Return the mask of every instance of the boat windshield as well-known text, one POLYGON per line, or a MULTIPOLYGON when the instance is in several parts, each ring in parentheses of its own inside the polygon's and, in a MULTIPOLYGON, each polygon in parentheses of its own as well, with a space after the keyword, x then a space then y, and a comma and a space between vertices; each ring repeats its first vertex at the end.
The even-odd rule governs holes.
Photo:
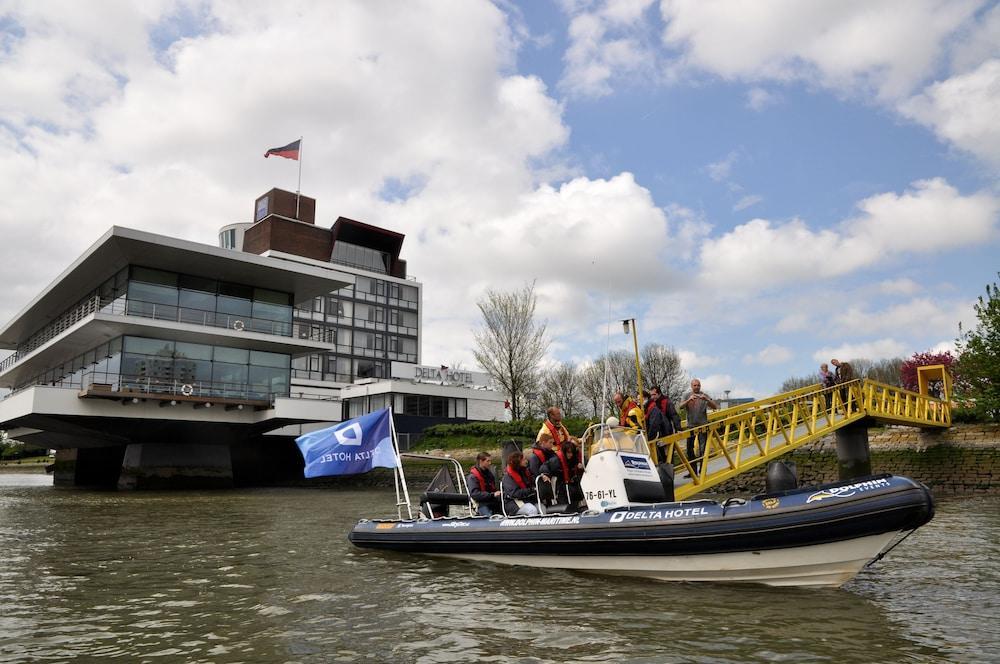
POLYGON ((643 431, 618 426, 598 425, 590 428, 584 435, 582 442, 584 448, 588 450, 589 457, 607 451, 616 451, 641 454, 649 454, 647 442, 643 431))

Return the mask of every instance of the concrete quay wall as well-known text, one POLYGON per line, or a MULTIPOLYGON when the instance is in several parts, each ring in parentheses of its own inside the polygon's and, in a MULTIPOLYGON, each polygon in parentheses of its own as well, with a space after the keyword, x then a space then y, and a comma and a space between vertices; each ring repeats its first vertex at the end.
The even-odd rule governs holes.
MULTIPOLYGON (((946 430, 929 432, 916 428, 897 426, 878 427, 869 430, 872 473, 889 473, 906 476, 926 484, 935 496, 970 495, 1000 495, 1000 424, 957 424, 946 430)), ((830 435, 784 456, 782 460, 795 462, 801 486, 837 481, 838 475, 835 438, 830 435)), ((712 493, 759 493, 764 491, 765 466, 760 466, 713 488, 712 493)))

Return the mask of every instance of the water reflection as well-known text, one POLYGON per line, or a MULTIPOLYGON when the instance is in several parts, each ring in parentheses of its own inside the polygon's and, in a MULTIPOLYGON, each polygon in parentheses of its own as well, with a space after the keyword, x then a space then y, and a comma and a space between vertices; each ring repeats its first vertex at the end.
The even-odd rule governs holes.
POLYGON ((1000 641, 993 626, 1000 580, 993 564, 998 552, 997 499, 943 504, 936 519, 895 551, 888 562, 864 573, 844 590, 820 590, 663 583, 363 551, 350 547, 345 535, 358 516, 393 512, 393 498, 382 493, 311 490, 263 490, 214 493, 102 493, 0 484, 0 547, 7 563, 0 570, 0 662, 87 656, 93 659, 286 662, 374 660, 412 662, 484 661, 579 662, 617 660, 698 662, 988 659, 1000 641))

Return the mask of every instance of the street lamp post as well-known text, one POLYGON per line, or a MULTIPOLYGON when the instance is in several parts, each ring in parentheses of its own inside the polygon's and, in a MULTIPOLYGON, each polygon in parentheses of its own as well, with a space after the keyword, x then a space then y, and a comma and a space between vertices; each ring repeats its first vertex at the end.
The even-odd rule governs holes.
POLYGON ((642 396, 642 384, 639 353, 638 349, 636 324, 634 318, 622 320, 623 328, 623 332, 627 335, 630 331, 630 323, 634 346, 634 350, 637 375, 637 400, 641 402, 642 396))

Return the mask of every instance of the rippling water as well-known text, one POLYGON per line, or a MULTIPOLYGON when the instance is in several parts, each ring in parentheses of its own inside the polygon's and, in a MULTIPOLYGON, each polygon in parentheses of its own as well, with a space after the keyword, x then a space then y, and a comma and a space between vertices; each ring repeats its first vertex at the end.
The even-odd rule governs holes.
POLYGON ((49 477, 0 474, 0 662, 66 661, 183 662, 329 662, 357 660, 407 662, 536 662, 969 661, 1000 661, 1000 498, 981 498, 940 503, 936 517, 877 565, 840 590, 825 590, 657 583, 361 551, 351 548, 345 536, 358 517, 393 513, 394 496, 382 492, 285 489, 201 493, 93 492, 51 487, 49 477))

